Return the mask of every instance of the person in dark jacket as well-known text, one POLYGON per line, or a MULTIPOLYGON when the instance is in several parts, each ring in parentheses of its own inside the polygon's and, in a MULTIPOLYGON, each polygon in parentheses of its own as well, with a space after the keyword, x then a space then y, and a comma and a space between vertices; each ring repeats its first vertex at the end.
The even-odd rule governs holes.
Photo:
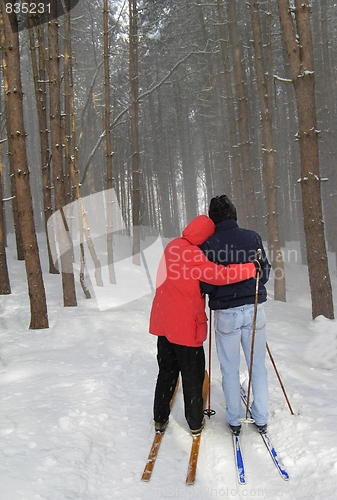
MULTIPOLYGON (((265 366, 266 344, 266 322, 263 304, 267 299, 267 293, 265 285, 269 278, 270 268, 260 235, 254 231, 240 228, 237 223, 237 216, 236 207, 225 194, 211 199, 209 210, 209 216, 216 225, 215 233, 202 244, 201 248, 209 259, 218 264, 230 264, 251 261, 256 258, 257 252, 260 248, 262 252, 261 265, 261 274, 259 282, 257 315, 252 374, 252 389, 253 393, 252 416, 260 432, 267 428, 268 416, 268 387, 267 374, 265 366)), ((218 356, 222 374, 222 385, 226 402, 226 416, 227 422, 234 433, 238 434, 241 429, 241 420, 244 415, 244 410, 241 404, 240 391, 240 345, 241 343, 249 371, 255 299, 256 293, 256 279, 252 278, 248 280, 226 286, 213 286, 202 282, 202 290, 209 295, 209 308, 215 311, 214 316, 215 335, 218 356)))
POLYGON ((210 262, 198 246, 214 233, 215 223, 205 215, 200 215, 191 221, 183 231, 182 236, 171 241, 166 247, 157 272, 156 292, 153 301, 150 316, 149 332, 158 336, 157 345, 157 358, 159 369, 154 398, 154 418, 156 431, 163 432, 168 422, 170 411, 170 401, 174 391, 179 374, 181 372, 184 397, 185 416, 192 433, 197 434, 201 432, 204 423, 203 414, 202 388, 205 370, 205 359, 203 343, 207 335, 207 317, 205 311, 205 299, 200 287, 200 280, 216 285, 225 285, 252 278, 256 273, 255 265, 251 263, 230 265, 226 267, 210 262))

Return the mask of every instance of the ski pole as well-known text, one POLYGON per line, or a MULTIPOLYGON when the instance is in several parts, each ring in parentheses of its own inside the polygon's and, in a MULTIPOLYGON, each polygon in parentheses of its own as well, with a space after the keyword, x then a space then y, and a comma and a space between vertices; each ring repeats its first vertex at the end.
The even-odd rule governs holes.
POLYGON ((274 360, 269 347, 268 343, 266 343, 266 347, 271 361, 278 379, 282 390, 289 408, 291 414, 294 415, 292 408, 286 393, 285 389, 278 371, 274 360))
MULTIPOLYGON (((248 418, 250 395, 252 376, 253 361, 254 353, 254 347, 256 328, 257 315, 258 301, 258 295, 260 275, 260 270, 258 270, 256 274, 255 300, 254 307, 254 311, 252 331, 251 349, 250 358, 249 376, 248 389, 247 399, 246 412, 246 422, 250 421, 248 418)), ((258 248, 257 253, 258 258, 262 257, 261 256, 261 250, 258 248)))
POLYGON ((208 383, 208 408, 204 410, 204 414, 208 416, 208 418, 209 418, 216 413, 215 410, 211 409, 210 404, 211 406, 211 352, 212 322, 212 312, 210 308, 209 313, 209 342, 208 363, 208 370, 209 374, 208 383))

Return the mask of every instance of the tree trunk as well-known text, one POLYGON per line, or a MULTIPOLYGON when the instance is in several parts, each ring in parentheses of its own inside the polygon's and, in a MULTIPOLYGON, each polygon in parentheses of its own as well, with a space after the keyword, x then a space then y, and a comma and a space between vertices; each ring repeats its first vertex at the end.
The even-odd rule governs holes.
MULTIPOLYGON (((71 102, 70 63, 72 58, 71 35, 71 20, 69 0, 66 0, 67 6, 67 11, 64 24, 64 47, 63 70, 64 106, 64 112, 61 120, 62 136, 65 150, 64 167, 64 204, 67 205, 73 201, 72 191, 71 172, 73 157, 72 155, 73 149, 71 127, 71 102)), ((71 216, 67 218, 67 224, 71 226, 71 216)), ((74 259, 74 254, 72 258, 74 259)))
POLYGON ((131 136, 132 150, 131 154, 132 160, 132 215, 133 237, 133 263, 140 266, 140 165, 139 142, 139 106, 138 99, 139 85, 138 62, 138 25, 137 0, 129 0, 129 47, 130 51, 129 62, 129 74, 131 94, 131 136))
MULTIPOLYGON (((149 116, 151 127, 151 136, 153 147, 153 169, 156 174, 156 196, 152 197, 154 201, 157 198, 158 207, 159 217, 162 227, 161 234, 166 237, 170 234, 171 216, 170 199, 169 190, 170 186, 169 181, 169 175, 167 163, 160 153, 160 146, 159 127, 160 113, 159 108, 160 106, 158 102, 158 109, 156 109, 154 95, 150 94, 148 98, 149 112, 149 116)), ((149 187, 152 187, 153 183, 152 176, 148 181, 149 187)))
POLYGON ((95 267, 95 278, 97 286, 103 286, 101 270, 101 265, 94 246, 81 194, 79 178, 78 149, 75 118, 75 101, 74 92, 73 69, 72 47, 71 43, 70 28, 71 15, 69 6, 67 16, 67 23, 69 34, 67 38, 68 47, 67 52, 68 52, 69 92, 69 108, 71 129, 70 133, 69 144, 71 145, 69 166, 71 179, 74 192, 77 203, 76 205, 79 218, 80 240, 80 258, 81 262, 80 271, 80 280, 82 288, 86 298, 91 298, 90 292, 85 284, 84 275, 85 262, 84 245, 84 235, 88 246, 89 252, 95 267))
MULTIPOLYGON (((18 202, 16 194, 16 186, 14 172, 14 160, 12 156, 8 154, 9 163, 10 175, 10 182, 11 190, 12 204, 13 222, 16 242, 17 258, 19 260, 24 260, 24 254, 22 236, 21 229, 19 221, 18 208, 18 202)), ((3 81, 5 97, 8 90, 8 69, 6 63, 4 59, 4 51, 2 51, 2 65, 3 81)), ((11 151, 10 137, 7 133, 8 137, 8 153, 11 151)), ((2 47, 4 47, 4 32, 2 29, 2 47)))
POLYGON ((2 141, 0 144, 0 295, 10 294, 11 292, 10 282, 7 264, 6 253, 5 223, 4 215, 3 202, 3 180, 2 171, 3 167, 2 154, 2 141))
POLYGON ((64 231, 64 227, 58 227, 54 229, 59 243, 64 306, 77 306, 76 298, 72 259, 72 246, 67 235, 67 222, 63 213, 63 208, 65 204, 64 174, 63 169, 62 135, 61 118, 60 93, 59 59, 58 40, 57 3, 51 3, 50 18, 48 25, 48 66, 50 98, 50 121, 51 143, 53 180, 55 203, 55 210, 60 210, 63 216, 57 220, 63 219, 66 231, 64 231))
POLYGON ((46 57, 44 43, 44 35, 43 24, 38 24, 34 29, 34 21, 30 15, 28 18, 30 46, 35 94, 37 108, 40 136, 40 154, 41 162, 42 184, 43 199, 44 221, 47 244, 49 267, 50 274, 58 274, 59 271, 56 268, 53 261, 51 247, 55 247, 55 241, 50 242, 48 237, 47 226, 47 221, 53 212, 52 207, 51 187, 50 164, 50 157, 48 135, 46 92, 46 57), (36 29, 37 36, 38 50, 36 50, 34 33, 36 29))
POLYGON ((188 107, 187 96, 183 95, 181 86, 177 83, 174 84, 175 103, 175 107, 177 119, 177 127, 179 139, 180 149, 181 166, 183 174, 183 188, 184 202, 186 217, 186 222, 190 222, 197 214, 197 196, 196 171, 191 166, 189 146, 190 142, 190 135, 188 115, 188 107))
POLYGON ((113 156, 111 135, 110 120, 111 109, 110 100, 110 85, 109 62, 109 45, 108 12, 108 0, 104 0, 103 18, 104 40, 104 79, 105 101, 105 134, 106 142, 105 146, 106 162, 106 184, 107 190, 106 194, 107 198, 106 202, 107 224, 107 254, 109 274, 110 283, 116 283, 116 278, 114 265, 113 248, 113 208, 112 191, 115 187, 115 183, 113 171, 113 156))
MULTIPOLYGON (((169 212, 170 224, 168 234, 165 235, 168 237, 175 237, 180 233, 179 216, 178 199, 176 181, 176 177, 174 173, 174 162, 172 158, 172 149, 171 144, 172 138, 171 134, 165 131, 163 115, 163 109, 164 105, 163 98, 160 98, 158 92, 158 121, 160 134, 163 138, 163 143, 162 148, 164 151, 165 164, 168 177, 169 196, 170 202, 170 214, 169 212)), ((161 178, 159 186, 165 181, 161 178)))
POLYGON ((273 140, 273 123, 269 81, 264 66, 264 61, 269 59, 263 53, 262 37, 258 2, 255 0, 250 0, 249 4, 250 10, 253 35, 256 72, 261 114, 262 126, 263 171, 264 188, 265 192, 267 212, 266 214, 267 224, 268 244, 269 254, 274 273, 274 296, 275 300, 286 301, 286 291, 285 282, 284 265, 279 236, 278 217, 275 154, 273 140))
MULTIPOLYGON (((75 157, 77 157, 77 147, 72 134, 72 96, 73 92, 72 73, 72 58, 71 35, 71 25, 70 2, 67 0, 67 10, 65 26, 64 41, 64 109, 63 126, 62 130, 65 149, 65 205, 71 204, 73 198, 72 188, 77 189, 71 184, 75 184, 74 177, 74 171, 77 171, 75 157)), ((91 298, 90 292, 86 286, 84 277, 85 259, 82 224, 79 223, 80 268, 79 275, 81 287, 86 298, 91 298)), ((71 233, 71 228, 72 222, 71 218, 73 213, 67 210, 66 222, 71 233)), ((73 263, 75 261, 73 241, 70 241, 72 258, 73 263)), ((78 208, 79 218, 81 218, 79 206, 75 204, 74 209, 78 208)))
MULTIPOLYGON (((220 86, 216 80, 218 71, 214 64, 214 57, 206 52, 201 68, 203 88, 201 93, 198 99, 200 108, 199 114, 203 117, 207 116, 207 119, 203 120, 203 125, 201 134, 204 140, 201 139, 203 158, 204 156, 205 179, 214 179, 217 187, 217 194, 222 193, 226 193, 232 199, 232 188, 231 163, 225 153, 226 144, 226 138, 222 98, 219 98, 219 92, 220 86), (213 162, 207 161, 210 159, 209 150, 214 154, 213 162)), ((209 40, 209 31, 206 23, 207 17, 202 0, 197 0, 198 10, 198 21, 200 25, 201 36, 200 40, 206 48, 209 40)), ((214 195, 214 189, 211 189, 211 196, 207 197, 208 202, 214 195)), ((209 187, 212 188, 212 181, 209 187)), ((198 176, 198 171, 194 173, 198 176)))
MULTIPOLYGON (((286 83, 285 82, 286 100, 286 110, 282 111, 282 116, 279 121, 279 127, 282 128, 282 122, 286 116, 289 121, 289 125, 285 139, 288 145, 290 158, 285 158, 281 166, 281 171, 285 173, 282 180, 283 185, 287 187, 288 193, 282 193, 282 199, 283 205, 281 210, 284 215, 282 223, 284 228, 284 233, 286 230, 286 220, 292 220, 292 231, 287 231, 289 239, 298 239, 300 243, 301 261, 303 265, 307 265, 307 258, 304 229, 302 222, 303 218, 302 196, 298 180, 301 174, 301 170, 299 152, 295 139, 298 129, 298 121, 295 94, 291 79, 291 75, 290 64, 284 37, 282 37, 282 51, 286 83)), ((279 137, 276 149, 281 150, 284 143, 280 134, 276 134, 276 142, 279 137)), ((280 106, 276 106, 276 113, 277 111, 280 106)))
POLYGON ((238 123, 240 142, 241 157, 243 168, 243 176, 244 192, 246 199, 247 226, 251 229, 256 229, 256 208, 254 186, 252 174, 252 170, 251 153, 249 131, 249 114, 248 101, 245 86, 245 75, 242 63, 241 45, 238 34, 237 25, 237 17, 235 5, 235 0, 228 0, 227 6, 228 12, 229 30, 232 47, 233 57, 233 65, 237 105, 238 109, 238 123))
POLYGON ((336 135, 335 116, 335 100, 332 85, 332 76, 329 50, 330 48, 328 32, 327 0, 321 0, 321 15, 322 37, 323 64, 324 72, 324 78, 323 78, 326 96, 326 100, 328 123, 327 139, 329 154, 329 172, 328 194, 325 213, 325 218, 327 222, 327 238, 331 251, 334 252, 337 260, 337 239, 336 208, 337 184, 336 135))
POLYGON ((221 0, 217 0, 217 4, 221 44, 221 49, 222 61, 224 68, 225 85, 227 109, 229 123, 230 143, 231 159, 233 166, 234 177, 233 184, 234 200, 236 204, 240 209, 238 215, 238 219, 239 225, 244 225, 247 217, 247 212, 244 198, 243 177, 238 145, 238 138, 234 104, 231 78, 231 74, 229 66, 228 45, 226 38, 225 21, 223 6, 221 0))
POLYGON ((9 153, 13 159, 13 170, 15 181, 19 220, 22 236, 31 312, 30 329, 36 329, 48 328, 48 320, 46 299, 35 229, 31 194, 29 180, 29 172, 26 148, 26 136, 23 117, 22 90, 21 80, 19 43, 16 14, 5 14, 5 1, 1 1, 4 30, 4 63, 6 67, 8 86, 5 99, 8 137, 10 138, 9 144, 10 148, 9 153))
POLYGON ((314 72, 312 38, 310 24, 310 6, 307 0, 295 0, 295 9, 290 9, 289 0, 278 0, 281 24, 290 62, 291 74, 296 96, 299 124, 298 138, 300 147, 302 200, 308 262, 309 281, 311 290, 312 308, 312 318, 322 315, 330 319, 334 319, 334 311, 324 232, 324 224, 322 216, 322 210, 318 145, 318 134, 316 120, 315 87, 315 77, 314 72))

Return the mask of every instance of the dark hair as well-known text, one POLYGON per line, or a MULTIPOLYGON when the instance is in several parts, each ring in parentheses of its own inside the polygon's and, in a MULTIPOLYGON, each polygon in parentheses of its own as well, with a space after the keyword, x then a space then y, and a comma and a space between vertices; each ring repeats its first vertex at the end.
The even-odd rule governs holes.
POLYGON ((226 195, 221 195, 211 199, 209 210, 209 216, 213 221, 216 224, 224 220, 233 219, 237 220, 237 214, 235 205, 231 201, 226 195))

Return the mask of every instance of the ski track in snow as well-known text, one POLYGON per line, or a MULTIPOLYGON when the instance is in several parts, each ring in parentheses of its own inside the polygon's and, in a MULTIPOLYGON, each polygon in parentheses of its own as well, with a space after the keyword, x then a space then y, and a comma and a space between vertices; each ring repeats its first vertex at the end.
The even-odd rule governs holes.
MULTIPOLYGON (((251 425, 244 424, 241 439, 246 471, 247 483, 244 487, 237 484, 231 438, 224 421, 225 404, 221 387, 221 377, 214 344, 212 348, 212 406, 217 414, 209 419, 202 435, 196 480, 192 487, 185 484, 191 440, 183 412, 182 390, 180 386, 173 408, 169 425, 164 437, 150 482, 145 484, 140 480, 153 437, 152 407, 154 387, 157 373, 155 337, 148 334, 148 319, 152 298, 150 294, 128 304, 100 312, 95 299, 85 300, 78 285, 78 308, 63 308, 60 277, 44 273, 50 324, 49 330, 29 330, 29 310, 24 264, 16 261, 7 250, 13 294, 0 297, 0 500, 104 500, 117 499, 148 500, 189 498, 209 500, 221 498, 261 498, 271 500, 334 499, 337 479, 337 457, 336 352, 337 322, 320 317, 311 321, 311 306, 306 266, 294 263, 287 264, 287 303, 273 301, 273 284, 268 284, 269 299, 266 305, 268 342, 295 414, 290 413, 271 363, 267 360, 270 391, 270 411, 269 434, 290 476, 290 481, 284 482, 278 473, 261 438, 251 425)), ((337 280, 335 270, 331 274, 335 294, 335 305, 337 280)), ((242 379, 247 378, 247 370, 242 364, 242 379)), ((42 251, 42 259, 46 268, 45 255, 42 251)))

